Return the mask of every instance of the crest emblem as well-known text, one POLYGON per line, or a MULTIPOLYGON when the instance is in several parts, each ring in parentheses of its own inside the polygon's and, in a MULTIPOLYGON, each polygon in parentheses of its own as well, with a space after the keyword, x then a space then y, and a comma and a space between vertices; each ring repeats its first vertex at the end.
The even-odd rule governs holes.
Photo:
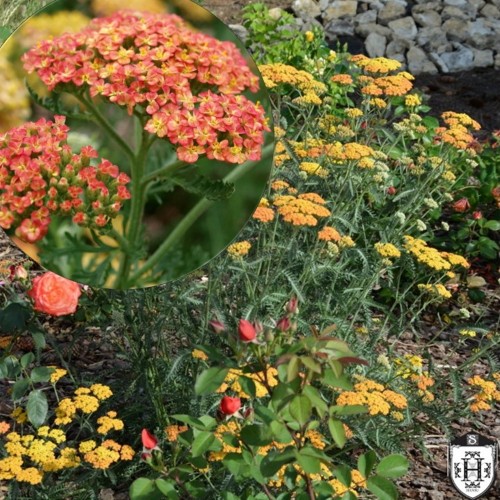
POLYGON ((496 441, 484 437, 476 433, 469 433, 451 441, 448 451, 448 470, 449 476, 453 485, 461 495, 469 499, 475 499, 484 495, 491 487, 495 481, 496 469, 498 456, 497 445, 496 441))

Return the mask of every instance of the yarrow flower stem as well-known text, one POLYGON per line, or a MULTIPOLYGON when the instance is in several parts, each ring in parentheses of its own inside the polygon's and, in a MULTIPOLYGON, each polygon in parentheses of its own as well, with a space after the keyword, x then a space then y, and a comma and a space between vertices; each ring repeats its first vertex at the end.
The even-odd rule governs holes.
POLYGON ((82 94, 76 94, 76 96, 87 108, 94 116, 96 120, 116 142, 120 145, 123 150, 132 161, 134 160, 135 156, 134 152, 121 136, 116 132, 113 126, 112 126, 94 103, 90 97, 87 97, 82 94))
MULTIPOLYGON (((216 202, 203 197, 188 213, 187 213, 181 221, 170 234, 166 240, 162 243, 141 268, 140 268, 121 284, 125 286, 129 283, 138 283, 138 281, 144 274, 153 269, 155 265, 163 259, 165 255, 172 247, 187 231, 198 219, 204 213, 216 202)), ((246 174, 250 170, 254 167, 254 162, 248 162, 235 169, 224 178, 224 182, 235 182, 246 174)), ((262 158, 266 158, 269 153, 274 149, 274 144, 269 144, 262 150, 262 158)))

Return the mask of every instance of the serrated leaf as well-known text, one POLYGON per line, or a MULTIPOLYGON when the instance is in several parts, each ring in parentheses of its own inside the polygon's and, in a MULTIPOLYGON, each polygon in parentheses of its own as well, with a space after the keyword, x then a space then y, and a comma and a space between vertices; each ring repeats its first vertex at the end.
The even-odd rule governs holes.
POLYGON ((36 367, 31 371, 30 376, 31 380, 35 383, 42 382, 48 382, 54 370, 53 368, 45 367, 36 367))
POLYGON ((292 356, 292 357, 288 363, 287 368, 287 382, 290 382, 297 378, 298 376, 300 365, 300 358, 297 356, 292 356))
POLYGON ((342 422, 338 420, 331 417, 328 421, 329 430, 332 437, 339 448, 343 448, 346 442, 346 436, 344 427, 342 422))
POLYGON ((283 451, 274 451, 267 454, 263 459, 260 465, 261 473, 266 477, 271 477, 275 475, 283 466, 294 461, 295 461, 295 453, 292 448, 288 448, 283 451))
POLYGON ((34 390, 29 393, 28 400, 26 407, 27 417, 34 427, 37 428, 41 426, 45 421, 47 416, 48 410, 48 404, 47 399, 45 393, 39 390, 34 390))
POLYGON ((200 456, 207 451, 214 442, 216 438, 211 432, 205 431, 201 431, 195 438, 192 444, 192 448, 191 452, 193 457, 197 457, 200 456))
POLYGON ((235 185, 221 180, 211 180, 190 170, 189 177, 182 175, 176 175, 171 178, 173 182, 189 192, 206 198, 209 200, 216 201, 225 200, 231 197, 235 190, 235 185))
POLYGON ((273 441, 271 429, 267 426, 263 425, 253 424, 251 425, 247 425, 241 430, 240 435, 241 439, 248 445, 253 446, 265 446, 269 444, 273 441))
POLYGON ((298 395, 294 397, 290 404, 289 409, 291 415, 301 426, 308 422, 312 412, 312 405, 310 400, 307 396, 303 395, 298 395))
POLYGON ((398 454, 394 454, 383 458, 378 465, 376 469, 377 474, 384 477, 389 478, 397 478, 403 476, 407 473, 409 466, 408 460, 405 456, 398 454))
POLYGON ((175 487, 173 484, 162 478, 157 478, 155 481, 155 485, 158 490, 169 499, 175 500, 179 499, 179 496, 175 489, 175 487))
POLYGON ((28 304, 23 304, 16 302, 12 302, 7 307, 0 311, 0 331, 6 333, 11 333, 15 331, 24 329, 31 314, 28 304))
POLYGON ((396 486, 390 481, 380 476, 376 475, 368 478, 367 481, 367 489, 372 493, 380 500, 397 500, 398 494, 396 486))
POLYGON ((223 368, 213 367, 205 370, 198 376, 195 385, 195 393, 198 395, 204 395, 209 394, 213 392, 220 387, 230 369, 223 368))
POLYGON ((371 450, 359 456, 357 463, 359 472, 366 478, 370 475, 377 460, 377 457, 374 451, 371 450))
POLYGON ((32 336, 36 350, 40 350, 44 349, 46 345, 45 336, 42 332, 32 332, 31 336, 32 336))
POLYGON ((43 97, 36 93, 37 92, 26 83, 26 86, 29 93, 34 102, 40 106, 51 111, 55 114, 64 115, 69 118, 73 118, 82 120, 93 121, 95 117, 90 112, 82 112, 78 106, 71 109, 64 105, 63 101, 61 99, 62 95, 56 92, 51 92, 48 97, 43 97))
POLYGON ((349 488, 352 481, 352 475, 351 470, 348 466, 342 465, 338 465, 334 470, 334 475, 338 478, 341 483, 349 488))
POLYGON ((22 368, 26 368, 35 360, 35 356, 32 352, 28 352, 21 357, 20 362, 22 368))
POLYGON ((25 394, 29 387, 30 382, 27 378, 23 378, 16 381, 12 388, 11 396, 14 401, 16 401, 22 398, 25 394))
POLYGON ((132 500, 154 500, 158 499, 163 498, 162 493, 156 488, 155 481, 147 478, 138 478, 131 484, 129 492, 130 498, 132 500))
POLYGON ((306 452, 308 451, 304 448, 296 453, 296 457, 298 462, 303 470, 307 473, 312 474, 316 474, 320 472, 321 468, 321 462, 319 458, 306 452))

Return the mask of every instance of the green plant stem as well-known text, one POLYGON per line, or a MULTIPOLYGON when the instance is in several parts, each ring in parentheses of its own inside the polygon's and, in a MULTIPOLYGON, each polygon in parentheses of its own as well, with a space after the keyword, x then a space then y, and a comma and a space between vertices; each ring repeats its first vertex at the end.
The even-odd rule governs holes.
MULTIPOLYGON (((216 202, 203 198, 189 211, 165 240, 141 268, 131 275, 128 282, 135 284, 139 278, 149 271, 164 258, 167 253, 180 239, 198 219, 204 213, 216 202)), ((247 162, 234 170, 224 178, 224 182, 234 182, 246 174, 253 167, 255 162, 247 162)), ((272 143, 263 149, 263 157, 275 147, 272 143)))
POLYGON ((92 101, 90 97, 88 98, 82 95, 81 96, 77 96, 82 103, 92 112, 96 119, 96 120, 106 131, 120 146, 131 160, 133 161, 135 157, 134 152, 121 136, 116 132, 114 128, 105 117, 98 108, 92 101))
MULTIPOLYGON (((127 226, 125 230, 125 237, 129 244, 130 249, 133 253, 138 246, 142 219, 145 204, 146 186, 142 183, 147 155, 150 147, 151 143, 148 139, 149 134, 146 130, 142 130, 140 145, 132 163, 131 209, 127 226)), ((120 288, 126 285, 132 264, 132 256, 130 251, 124 253, 117 277, 117 283, 120 288)))
POLYGON ((171 174, 176 171, 189 164, 181 160, 176 162, 172 163, 161 168, 155 171, 143 176, 141 183, 145 186, 159 177, 164 177, 171 174))

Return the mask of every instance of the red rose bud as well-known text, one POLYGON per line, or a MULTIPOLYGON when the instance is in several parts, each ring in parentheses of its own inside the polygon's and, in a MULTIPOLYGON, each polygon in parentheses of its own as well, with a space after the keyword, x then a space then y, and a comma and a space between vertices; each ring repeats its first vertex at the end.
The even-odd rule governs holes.
POLYGON ((290 321, 288 317, 282 317, 277 323, 276 328, 282 332, 288 331, 289 330, 291 325, 290 321))
POLYGON ((483 216, 482 217, 482 212, 480 211, 474 211, 472 215, 473 219, 478 220, 482 218, 483 216))
POLYGON ((394 186, 390 186, 387 190, 387 194, 389 195, 393 195, 396 194, 397 190, 394 186))
POLYGON ((142 453, 141 455, 141 459, 145 461, 147 461, 151 459, 152 457, 151 453, 142 453))
POLYGON ((248 407, 244 413, 244 419, 249 420, 253 420, 254 416, 254 412, 253 408, 249 407, 249 409, 248 407))
POLYGON ((219 334, 225 331, 225 325, 221 322, 217 320, 213 320, 209 321, 209 323, 210 326, 216 334, 219 334))
POLYGON ((220 403, 220 411, 225 415, 232 415, 236 413, 241 407, 241 401, 239 397, 234 397, 224 396, 220 403))
POLYGON ((143 445, 146 450, 152 450, 157 448, 158 442, 157 438, 146 429, 143 429, 142 432, 141 436, 142 442, 143 445))
POLYGON ((287 304, 286 309, 288 313, 294 314, 298 313, 298 300, 296 297, 292 297, 288 303, 287 304))
POLYGON ((244 319, 240 319, 238 329, 239 337, 241 341, 246 342, 251 342, 255 340, 256 336, 256 330, 252 323, 244 319))
POLYGON ((465 212, 466 211, 470 208, 470 204, 467 198, 462 198, 458 200, 452 205, 452 206, 455 211, 461 213, 465 212))

